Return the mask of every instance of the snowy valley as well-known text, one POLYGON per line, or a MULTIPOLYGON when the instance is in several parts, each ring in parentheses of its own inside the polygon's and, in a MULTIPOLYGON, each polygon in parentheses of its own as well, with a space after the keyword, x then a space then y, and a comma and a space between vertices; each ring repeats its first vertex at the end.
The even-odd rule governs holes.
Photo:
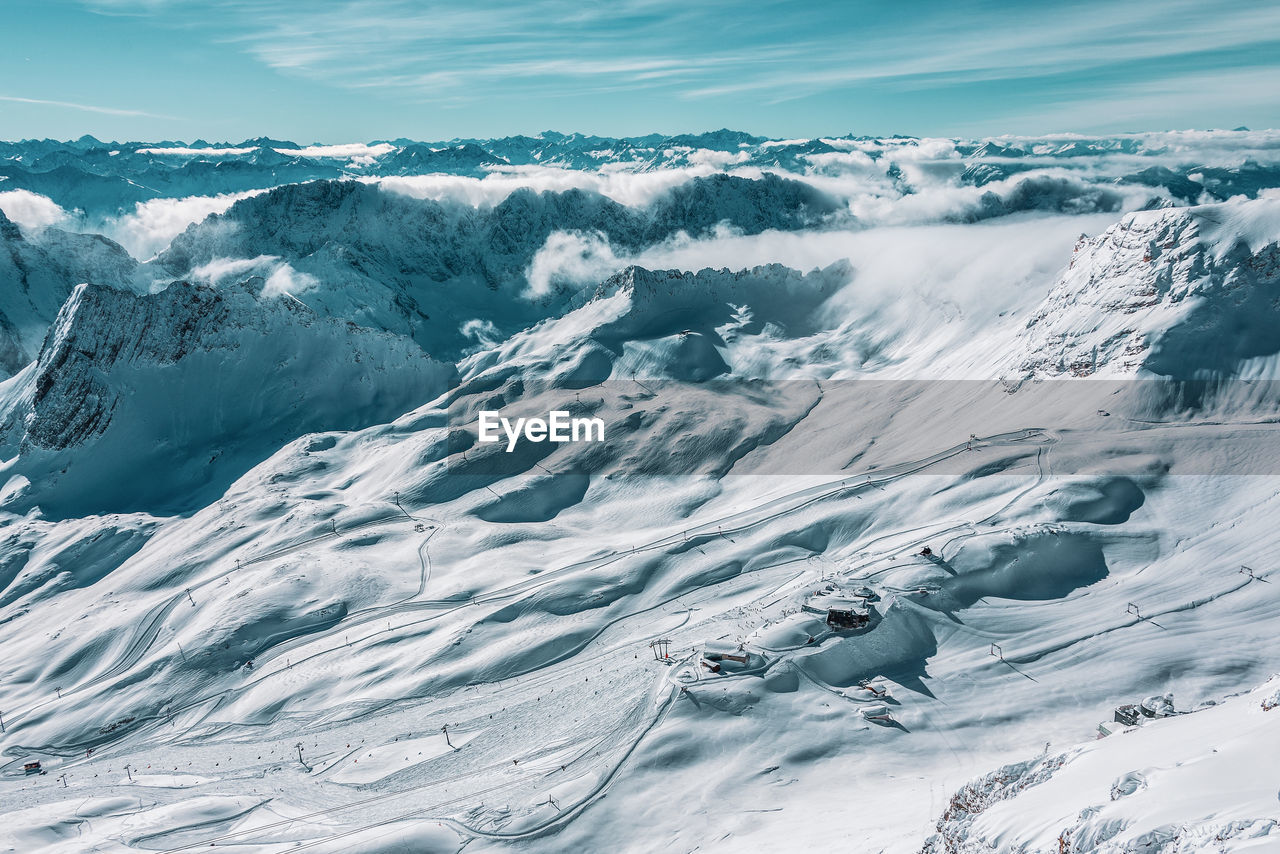
POLYGON ((616 139, 574 134, 312 146, 266 138, 234 142, 0 141, 0 851, 444 851, 1279 851, 1280 633, 1280 132, 1239 130, 1088 137, 766 139, 736 132, 616 139), (481 412, 523 416, 562 411, 604 422, 603 442, 485 444, 476 436, 481 412))

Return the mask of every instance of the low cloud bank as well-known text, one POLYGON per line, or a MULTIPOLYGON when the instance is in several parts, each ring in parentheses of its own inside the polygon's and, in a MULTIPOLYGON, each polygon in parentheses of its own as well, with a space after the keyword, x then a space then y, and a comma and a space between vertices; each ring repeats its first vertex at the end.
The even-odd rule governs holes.
POLYGON ((535 255, 525 273, 528 286, 526 296, 537 298, 551 293, 556 287, 584 285, 604 279, 626 265, 614 252, 606 236, 599 232, 586 233, 561 231, 551 234, 535 255))
POLYGON ((595 192, 631 207, 646 206, 674 188, 696 178, 713 174, 721 170, 711 164, 693 167, 642 172, 618 170, 597 172, 545 166, 517 166, 496 168, 483 178, 441 174, 361 179, 376 184, 386 191, 420 199, 458 202, 476 207, 497 205, 518 190, 562 192, 577 190, 595 192))
POLYGON ((219 258, 192 269, 189 277, 193 280, 217 286, 226 282, 241 280, 250 276, 261 276, 266 280, 261 293, 263 297, 297 296, 318 286, 320 281, 314 276, 297 270, 277 256, 263 255, 250 259, 219 258))
POLYGON ((791 232, 770 231, 751 236, 720 228, 713 236, 695 239, 683 234, 637 253, 619 252, 600 235, 559 232, 550 236, 526 272, 531 292, 538 293, 555 286, 589 287, 629 265, 696 272, 705 268, 739 270, 777 263, 805 272, 847 260, 854 272, 849 285, 832 297, 824 314, 833 327, 851 316, 878 328, 884 337, 906 348, 912 342, 935 347, 938 339, 929 330, 943 323, 956 330, 976 328, 1006 316, 1014 324, 1024 310, 1040 303, 1069 261, 1080 232, 1098 233, 1114 222, 1114 214, 1089 215, 1023 215, 975 224, 896 225, 873 228, 791 232))
POLYGON ((166 198, 137 203, 133 213, 107 220, 103 225, 102 232, 120 244, 138 260, 148 260, 166 248, 175 237, 191 225, 213 214, 224 212, 237 201, 266 192, 264 189, 212 196, 193 196, 182 198, 166 198))
POLYGON ((72 221, 72 215, 50 199, 24 189, 0 192, 0 209, 8 219, 25 229, 36 230, 47 227, 64 225, 72 221))

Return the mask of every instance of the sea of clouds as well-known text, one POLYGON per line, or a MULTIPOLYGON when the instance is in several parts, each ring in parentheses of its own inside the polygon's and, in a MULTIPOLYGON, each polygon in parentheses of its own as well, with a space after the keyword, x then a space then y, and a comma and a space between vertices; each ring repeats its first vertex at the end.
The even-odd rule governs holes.
MULTIPOLYGON (((941 293, 938 283, 946 283, 947 299, 934 299, 934 311, 964 311, 966 304, 992 302, 982 310, 1007 310, 996 304, 1049 278, 1067 262, 1076 236, 1102 230, 1129 210, 1186 204, 1163 189, 1120 179, 1154 166, 1180 171, 1280 165, 1280 131, 1183 131, 1114 137, 1106 140, 1067 134, 1048 137, 1002 137, 992 142, 1027 152, 1020 157, 965 157, 963 144, 951 139, 824 139, 826 151, 796 154, 785 166, 760 166, 759 152, 785 152, 800 140, 780 140, 755 147, 755 165, 744 165, 753 152, 683 151, 681 166, 654 167, 650 161, 610 162, 593 171, 549 164, 491 167, 483 177, 438 174, 398 177, 351 176, 390 193, 477 208, 498 205, 515 191, 596 193, 632 208, 645 208, 686 182, 720 172, 753 180, 769 172, 810 185, 837 202, 839 213, 811 231, 744 236, 726 227, 696 239, 682 234, 637 252, 618 249, 600 232, 553 232, 525 269, 524 295, 538 299, 559 288, 589 286, 632 263, 652 268, 743 268, 775 261, 804 270, 846 259, 858 269, 860 298, 886 300, 907 293, 941 293), (1017 166, 1020 171, 976 186, 960 178, 973 162, 1017 166), (1093 146, 1085 155, 1072 150, 1082 143, 1093 146)), ((121 215, 94 221, 27 190, 0 191, 0 210, 29 233, 50 227, 102 233, 142 261, 153 258, 187 227, 265 190, 150 200, 121 215)), ((266 277, 268 293, 302 294, 324 283, 291 267, 283 258, 220 259, 190 273, 192 278, 216 284, 238 274, 266 277)), ((359 168, 394 150, 390 145, 354 144, 302 148, 292 154, 346 159, 359 168)), ((469 335, 483 341, 493 332, 477 326, 469 335)))

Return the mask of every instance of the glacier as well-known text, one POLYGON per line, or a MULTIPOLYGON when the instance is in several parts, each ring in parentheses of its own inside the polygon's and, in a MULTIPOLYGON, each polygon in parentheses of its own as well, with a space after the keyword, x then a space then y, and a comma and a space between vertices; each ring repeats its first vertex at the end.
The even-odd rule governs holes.
POLYGON ((973 139, 852 136, 777 140, 726 131, 617 138, 572 134, 316 145, 291 141, 0 141, 0 849, 16 851, 332 851, 799 850, 819 846, 871 851, 1262 851, 1280 846, 1280 803, 1269 766, 1280 727, 1275 505, 1280 493, 1280 132, 1249 130, 973 139), (479 412, 521 416, 558 410, 605 421, 604 443, 478 443, 479 412), (1116 708, 1169 694, 1174 712, 1117 724, 1116 708))

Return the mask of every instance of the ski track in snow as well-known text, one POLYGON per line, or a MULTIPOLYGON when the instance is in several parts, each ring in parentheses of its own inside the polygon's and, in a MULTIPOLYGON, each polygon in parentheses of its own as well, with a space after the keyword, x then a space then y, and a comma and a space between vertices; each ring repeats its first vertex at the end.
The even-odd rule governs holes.
POLYGON ((611 142, 565 135, 433 145, 124 147, 119 169, 173 169, 173 187, 56 185, 16 164, 0 221, 0 281, 16 283, 0 307, 0 440, 5 444, 0 553, 0 851, 508 851, 618 850, 1119 851, 1267 850, 1280 836, 1274 781, 1242 778, 1276 739, 1277 501, 1275 288, 1280 285, 1280 165, 1274 132, 987 141, 838 139, 774 142, 731 133, 611 142), (497 453, 474 442, 477 410, 562 408, 605 418, 610 442, 497 453), (247 190, 184 185, 183 164, 210 156, 270 170, 288 184, 247 190), (1171 691, 1182 714, 1088 742, 1115 706, 1171 691), (869 586, 865 626, 827 624, 826 607, 869 586), (151 253, 142 264, 112 242, 74 231, 99 223, 151 253), (709 642, 744 651, 745 663, 704 661, 709 642), (427 163, 457 174, 415 175, 427 163))

